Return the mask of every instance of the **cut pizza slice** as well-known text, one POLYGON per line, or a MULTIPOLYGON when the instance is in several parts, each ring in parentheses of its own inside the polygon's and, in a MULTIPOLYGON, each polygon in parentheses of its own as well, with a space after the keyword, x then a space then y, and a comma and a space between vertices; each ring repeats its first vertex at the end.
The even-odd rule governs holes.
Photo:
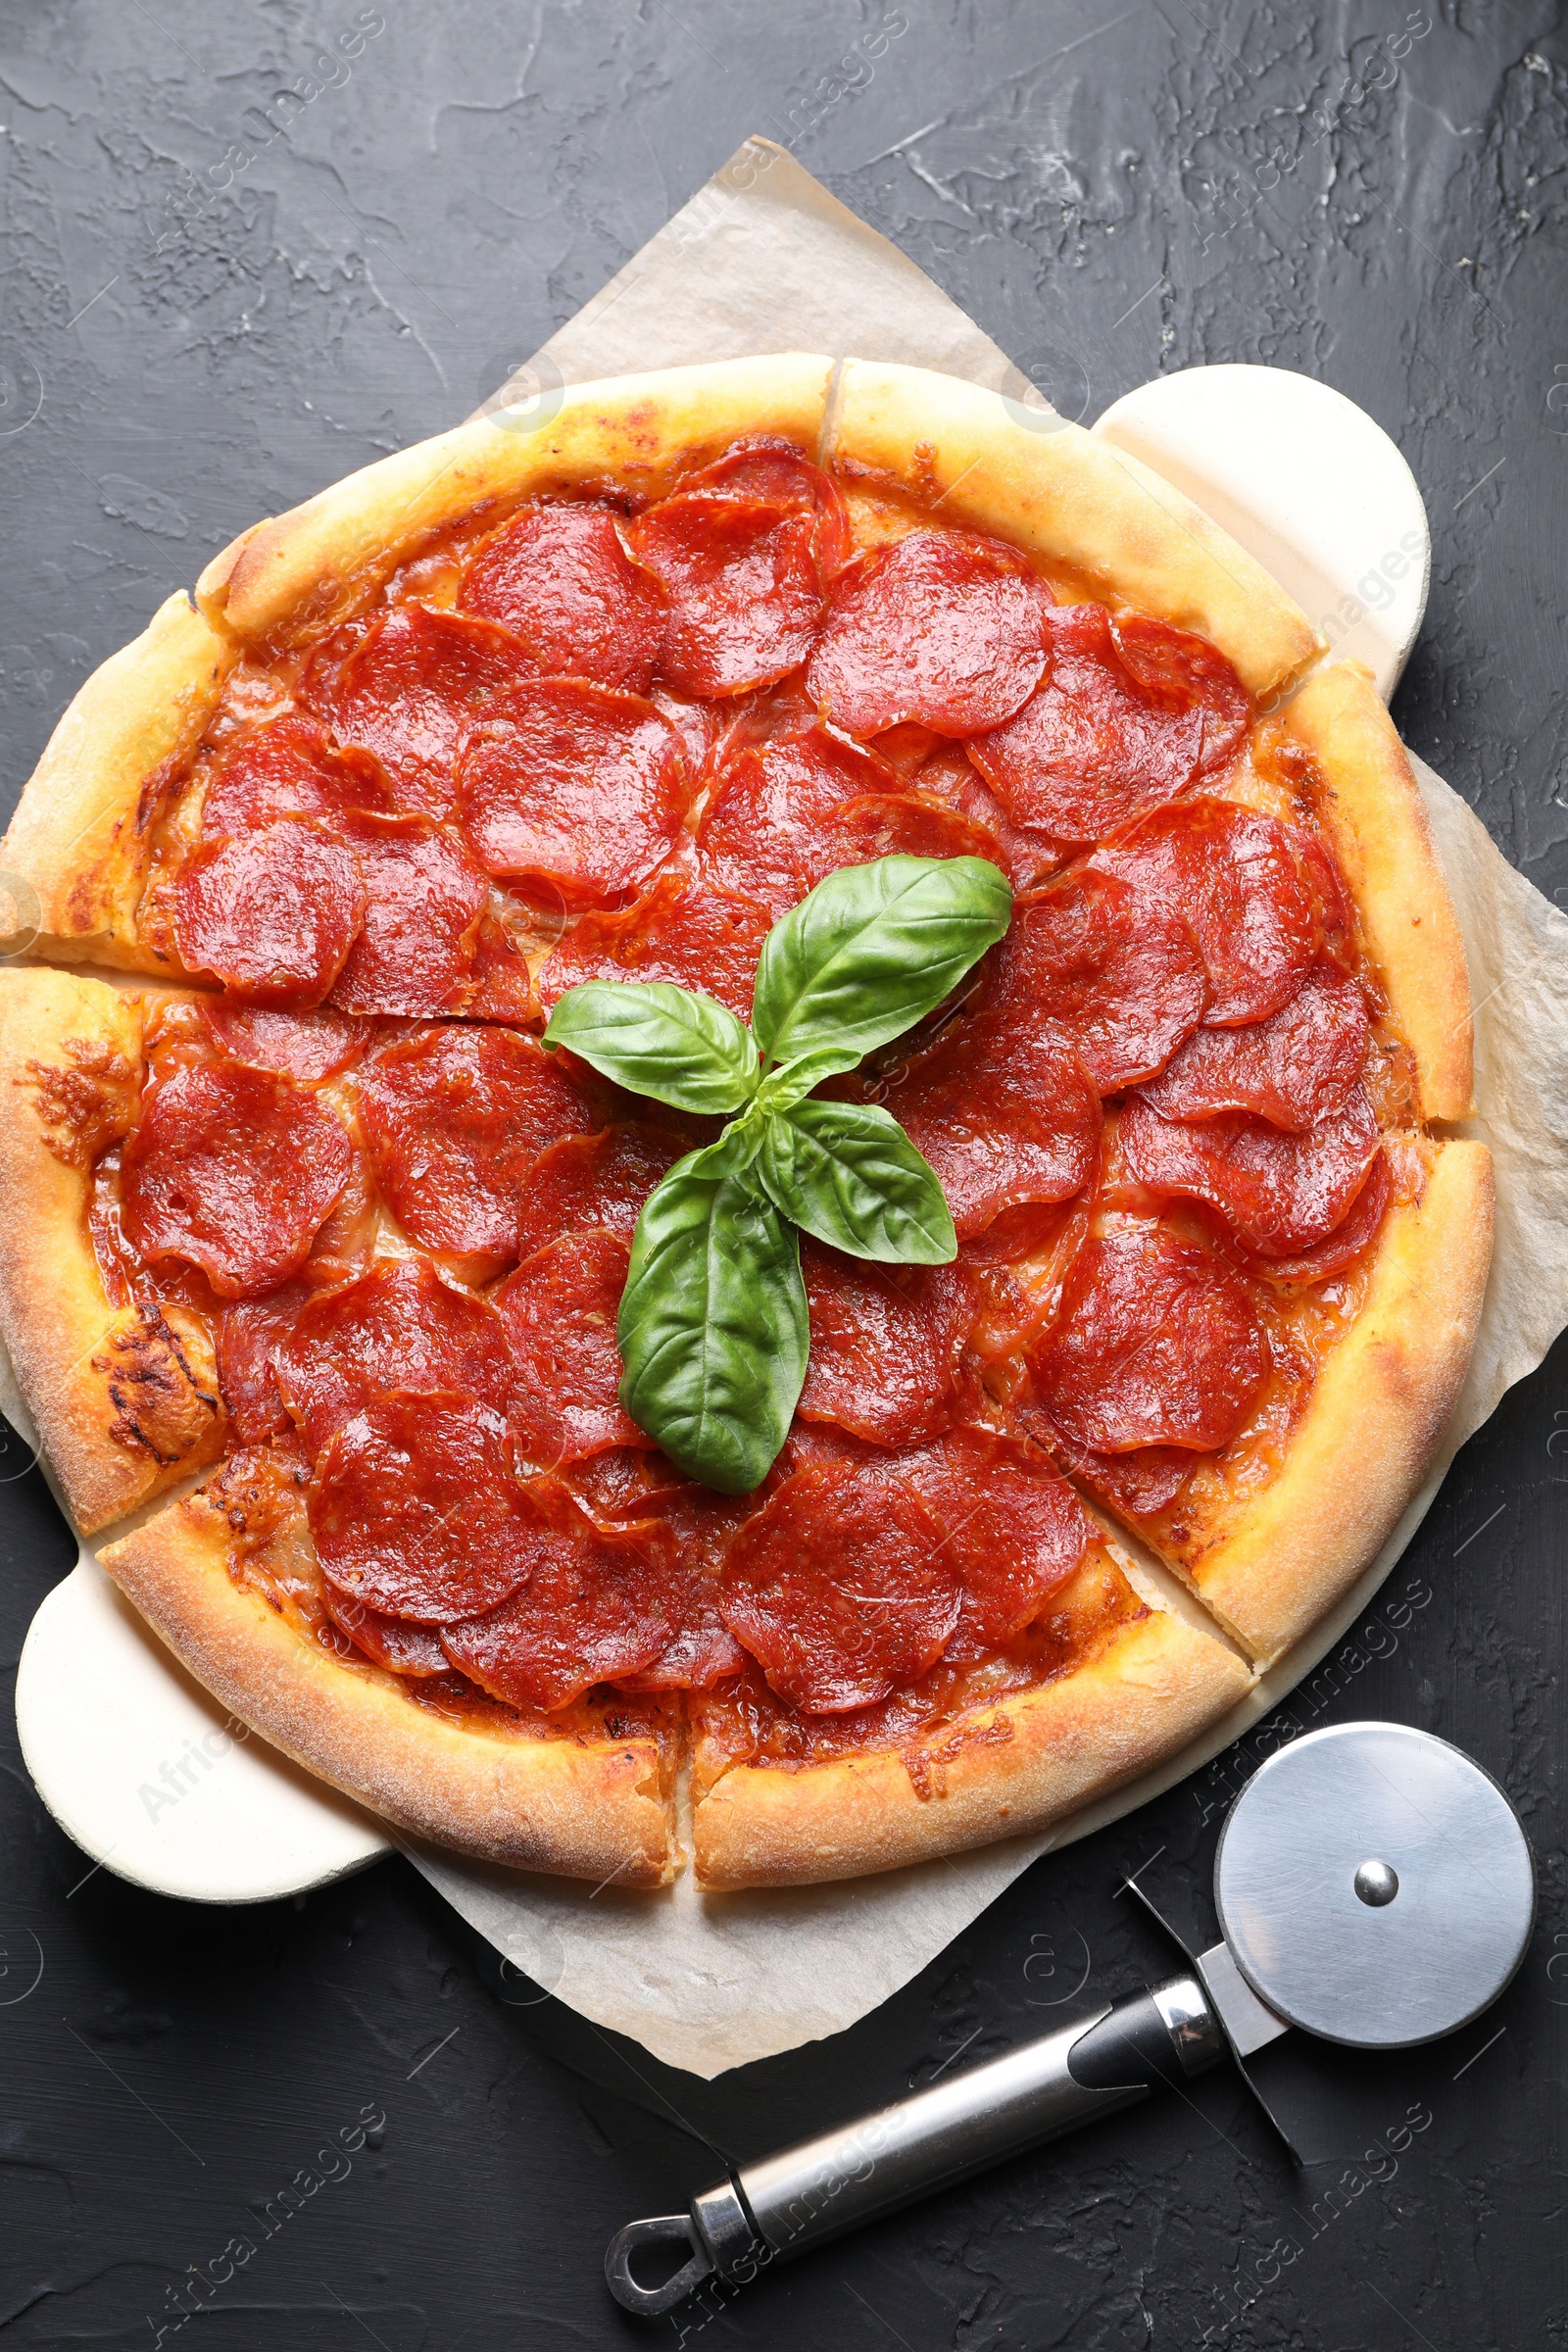
POLYGON ((139 1108, 143 1075, 143 1011, 138 997, 73 974, 13 969, 0 972, 0 1083, 7 1099, 0 1139, 5 1209, 0 1234, 0 1329, 46 1453, 81 1533, 92 1534, 219 1456, 227 1429, 211 1324, 176 1295, 164 1297, 106 1282, 92 1244, 92 1225, 102 1215, 104 1163, 116 1163, 139 1108))
MULTIPOLYGON (((764 437, 773 456, 767 514, 805 535, 795 557, 814 614, 838 539, 803 513, 787 460, 811 477, 832 368, 828 359, 788 353, 568 388, 535 430, 485 416, 355 473, 284 515, 254 525, 207 566, 191 598, 172 597, 139 638, 92 674, 57 726, 7 834, 7 867, 38 897, 37 956, 217 984, 252 1000, 391 1013, 514 1017, 528 1010, 526 959, 560 931, 562 906, 610 902, 653 873, 684 823, 692 787, 687 744, 645 694, 671 625, 670 593, 628 548, 629 517, 745 442, 764 437)), ((724 549, 748 480, 710 492, 701 624, 744 639, 758 612, 756 548, 724 549)))
POLYGON ((551 1708, 490 1701, 434 1642, 419 1644, 376 1627, 363 1605, 339 1602, 332 1612, 306 1516, 299 1469, 273 1450, 233 1455, 217 1477, 101 1549, 101 1561, 172 1651, 230 1711, 306 1768, 404 1830, 495 1862, 631 1886, 667 1885, 679 1867, 673 1797, 682 1745, 679 1703, 607 1688, 551 1708))
POLYGON ((887 1460, 862 1449, 795 1469, 727 1549, 718 1604, 752 1660, 744 1677, 692 1694, 694 1855, 702 1884, 734 1887, 850 1877, 969 1847, 1058 1817, 1153 1767, 1239 1703, 1253 1681, 1247 1663, 1213 1634, 1176 1613, 1088 1515, 1037 1447, 981 1425, 953 1424, 939 1440, 887 1460))
POLYGON ((998 1351, 994 1380, 1017 1421, 1175 1569, 1260 1665, 1276 1660, 1356 1584, 1399 1520, 1439 1444, 1467 1367, 1492 1259, 1493 1177, 1485 1146, 1440 1132, 1471 1109, 1470 1004, 1462 946, 1406 758, 1365 670, 1345 663, 1319 673, 1286 710, 1286 741, 1233 783, 1232 816, 1295 836, 1305 817, 1320 829, 1308 872, 1328 844, 1352 902, 1348 927, 1320 894, 1313 935, 1290 922, 1290 893, 1251 857, 1251 896, 1215 895, 1216 857, 1183 863, 1197 803, 1098 851, 1092 863, 1168 908, 1181 905, 1210 961, 1210 985, 1253 996, 1234 1022, 1197 1027, 1152 1081, 1125 1091, 1110 1123, 1103 1173, 1066 1265, 1058 1253, 1015 1319, 1019 1349, 998 1351), (1291 973, 1292 936, 1314 960, 1291 973), (1294 993, 1264 1010, 1282 980, 1294 993))

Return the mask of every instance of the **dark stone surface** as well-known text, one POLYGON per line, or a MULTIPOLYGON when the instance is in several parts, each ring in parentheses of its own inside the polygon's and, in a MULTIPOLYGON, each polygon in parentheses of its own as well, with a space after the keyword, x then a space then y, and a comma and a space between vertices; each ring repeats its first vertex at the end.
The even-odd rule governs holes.
MULTIPOLYGON (((1160 368, 1243 358, 1317 373, 1370 410, 1405 449, 1430 505, 1436 548, 1431 610, 1396 710, 1409 741, 1473 801, 1501 846, 1546 892, 1568 888, 1568 797, 1559 799, 1568 336, 1562 314, 1568 37, 1547 0, 1446 11, 1072 0, 874 10, 805 0, 763 14, 734 0, 503 6, 491 0, 369 10, 179 0, 7 0, 0 66, 7 223, 0 438, 8 524, 0 636, 7 807, 74 687, 243 523, 463 414, 582 302, 752 129, 771 134, 925 267, 1072 412, 1088 416, 1160 368), (330 82, 265 147, 253 104, 330 82)), ((197 2340, 235 2347, 542 2347, 689 2340, 785 2347, 1298 2346, 1320 2352, 1513 2349, 1568 2340, 1560 2185, 1568 1930, 1562 1867, 1561 1537, 1568 1451, 1562 1348, 1473 1442, 1369 1621, 1289 1712, 1302 1726, 1372 1713, 1429 1726, 1479 1755, 1522 1803, 1543 1864, 1542 1926, 1519 1979, 1484 2027, 1388 2068, 1327 2063, 1355 2157, 1298 2174, 1231 2073, 1027 2160, 646 2334, 608 2302, 598 2265, 614 2226, 670 2205, 741 2156, 1017 2040, 1166 1965, 1156 1938, 1112 1895, 1120 1873, 1164 1848, 1150 1885, 1195 1886, 1243 1756, 1027 1876, 906 1992, 847 2035, 704 2087, 514 1984, 499 1999, 484 1952, 400 1860, 309 1900, 230 1913, 175 1906, 95 1874, 45 1815, 6 1735, 0 1976, 0 2329, 13 2345, 144 2346, 178 2316, 172 2289, 243 2236, 255 2255, 200 2303, 197 2340), (336 2174, 283 2223, 267 2203, 308 2167, 336 2174), (378 2146, 317 2161, 366 2112, 386 2116, 378 2146)), ((36 1478, 0 1491, 6 1661, 71 1550, 36 1478)))

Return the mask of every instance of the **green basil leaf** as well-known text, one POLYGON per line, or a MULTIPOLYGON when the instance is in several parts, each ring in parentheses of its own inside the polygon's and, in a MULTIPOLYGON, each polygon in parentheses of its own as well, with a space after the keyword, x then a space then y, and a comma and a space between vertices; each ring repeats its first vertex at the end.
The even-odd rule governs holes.
POLYGON ((753 1031, 758 1050, 774 1064, 833 1051, 840 1070, 900 1034, 941 1002, 984 952, 1005 934, 1011 915, 1011 888, 1000 869, 981 858, 930 859, 896 856, 834 871, 774 926, 763 947, 755 990, 753 1031))
POLYGON ((668 983, 588 982, 565 991, 555 1005, 542 1041, 547 1048, 564 1046, 620 1086, 695 1114, 722 1114, 742 1109, 758 1087, 759 1054, 745 1023, 713 998, 668 983))
POLYGON ((889 1262, 947 1263, 956 1255, 956 1239, 952 1215, 937 1176, 889 1112, 878 1106, 808 1101, 766 1120, 756 1169, 773 1203, 796 1225, 847 1253, 889 1262))
POLYGON ((623 1407, 686 1474, 722 1493, 749 1494, 761 1483, 785 1441, 805 1376, 808 1346, 808 1319, 796 1232, 758 1186, 751 1165, 760 1138, 756 1128, 737 1131, 676 1164, 650 1196, 638 1219, 616 1331, 625 1369, 619 1393, 623 1407))
POLYGON ((768 1072, 762 1079, 749 1107, 748 1117, 760 1120, 774 1112, 787 1110, 806 1098, 820 1081, 841 1072, 848 1066, 842 1050, 830 1047, 801 1056, 768 1072))

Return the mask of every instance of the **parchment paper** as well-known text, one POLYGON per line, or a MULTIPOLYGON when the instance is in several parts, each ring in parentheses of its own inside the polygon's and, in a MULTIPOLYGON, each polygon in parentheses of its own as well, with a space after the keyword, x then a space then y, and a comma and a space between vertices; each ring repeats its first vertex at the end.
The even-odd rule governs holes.
MULTIPOLYGON (((594 2021, 636 2038, 662 2059, 705 2078, 847 2028, 925 1966, 1035 1858, 1133 1810, 1200 1767, 1279 1701, 1353 1624, 1423 1518, 1455 1452, 1568 1323, 1568 1160, 1561 1110, 1568 1102, 1568 920, 1508 865, 1458 795, 1417 760, 1416 770, 1466 939, 1477 1017, 1477 1094, 1489 1115, 1472 1129, 1495 1153, 1498 1212, 1494 1270, 1473 1364, 1441 1456, 1389 1544, 1339 1611, 1263 1680, 1237 1710, 1164 1767, 1051 1831, 889 1875, 806 1888, 703 1896, 686 1877, 656 1896, 503 1872, 425 1848, 411 1856, 442 1894, 523 1974, 594 2021)), ((1038 398, 997 346, 911 262, 845 209, 779 148, 755 138, 512 380, 520 423, 561 385, 635 369, 789 349, 903 362, 944 369, 1038 407, 1038 398)))

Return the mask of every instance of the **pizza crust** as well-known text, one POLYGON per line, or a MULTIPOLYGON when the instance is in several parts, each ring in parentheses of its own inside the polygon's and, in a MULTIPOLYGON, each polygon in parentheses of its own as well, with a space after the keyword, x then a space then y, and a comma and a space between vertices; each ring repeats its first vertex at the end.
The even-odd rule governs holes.
POLYGON ((596 1743, 506 1738, 455 1723, 412 1701, 391 1673, 346 1664, 316 1644, 261 1595, 228 1575, 228 1528, 220 1511, 200 1492, 173 1503, 98 1554, 106 1569, 179 1660, 225 1707, 299 1764, 404 1830, 490 1861, 630 1887, 667 1885, 677 1868, 671 1806, 658 1742, 649 1738, 596 1743))
POLYGON ((1314 674, 1282 713, 1292 735, 1313 757, 1324 781, 1317 811, 1360 914, 1365 943, 1396 1021, 1415 1058, 1424 1119, 1459 1121, 1472 1112, 1472 1007, 1463 937, 1432 842, 1420 794, 1403 746, 1363 663, 1342 661, 1314 674))
POLYGON ((281 516, 256 524, 212 561, 197 583, 197 602, 216 627, 249 642, 286 642, 326 627, 361 609, 377 586, 430 536, 490 508, 498 514, 526 496, 604 485, 651 498, 665 494, 681 471, 714 458, 738 435, 775 432, 815 454, 833 363, 824 356, 782 354, 649 372, 565 388, 558 411, 533 431, 516 431, 483 414, 449 431, 351 474, 281 516))
POLYGON ((1274 1661, 1342 1599, 1374 1560, 1421 1484, 1451 1414, 1471 1354, 1485 1295, 1492 1249, 1494 1187, 1491 1153, 1478 1142, 1439 1143, 1422 1199, 1391 1210, 1376 1250, 1365 1296, 1354 1325, 1322 1364, 1278 1474, 1238 1521, 1216 1530, 1201 1552, 1179 1566, 1200 1600, 1262 1667, 1274 1661))
POLYGON ((211 1334, 202 1316, 174 1304, 112 1307, 104 1292, 87 1226, 94 1159, 129 1128, 142 1079, 141 999, 70 972, 9 968, 0 979, 0 1327, 38 1435, 79 1531, 88 1534, 145 1503, 168 1486, 218 1457, 226 1428, 211 1334))
POLYGON ((163 968, 138 944, 135 917, 154 843, 150 827, 161 774, 176 775, 210 721, 237 654, 181 593, 169 598, 140 636, 104 662, 82 685, 56 727, 23 794, 0 852, 5 867, 30 884, 39 901, 37 953, 70 961, 100 959, 129 968, 163 968))
POLYGON ((1070 423, 942 372, 852 359, 845 365, 832 417, 832 458, 941 509, 942 519, 1001 534, 1087 578, 1110 597, 1209 639, 1231 662, 1252 696, 1275 690, 1319 651, 1321 642, 1300 611, 1265 570, 1184 495, 1140 462, 1070 423))
POLYGON ((696 1873, 700 1886, 716 1888, 813 1883, 889 1870, 1043 1827, 1136 1777, 1192 1740, 1243 1698, 1254 1678, 1225 1643, 1165 1613, 1152 1611, 1115 1628, 1097 1654, 1051 1684, 969 1711, 919 1744, 937 1752, 932 1793, 921 1798, 900 1753, 879 1751, 802 1768, 738 1765, 725 1772, 694 1807, 696 1873), (1005 1719, 1012 1736, 988 1740, 983 1735, 1005 1719))

